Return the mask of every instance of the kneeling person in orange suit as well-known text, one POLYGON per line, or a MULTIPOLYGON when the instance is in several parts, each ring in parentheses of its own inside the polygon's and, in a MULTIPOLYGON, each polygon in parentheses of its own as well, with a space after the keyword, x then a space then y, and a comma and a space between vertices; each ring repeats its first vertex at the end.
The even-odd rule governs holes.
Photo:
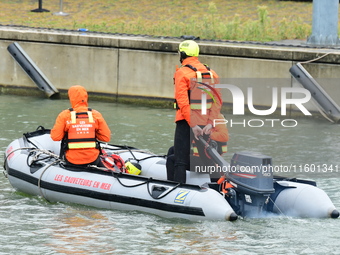
POLYGON ((100 149, 97 140, 109 143, 111 132, 106 122, 101 113, 88 107, 88 95, 86 89, 79 85, 74 85, 67 91, 72 108, 63 111, 59 114, 51 131, 51 136, 52 140, 57 141, 63 140, 61 147, 61 157, 64 157, 68 164, 81 165, 85 166, 91 164, 101 166, 100 156, 100 149))

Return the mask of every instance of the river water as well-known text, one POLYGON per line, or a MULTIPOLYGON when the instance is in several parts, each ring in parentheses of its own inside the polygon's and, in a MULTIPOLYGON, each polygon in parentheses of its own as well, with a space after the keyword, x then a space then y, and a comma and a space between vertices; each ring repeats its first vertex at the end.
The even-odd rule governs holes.
MULTIPOLYGON (((50 203, 39 197, 32 197, 16 191, 12 188, 5 176, 0 174, 0 254, 186 254, 340 254, 339 237, 340 219, 306 219, 281 216, 273 218, 249 219, 240 219, 234 222, 191 222, 184 220, 166 219, 153 215, 137 212, 128 212, 105 210, 71 204, 57 203, 50 203)), ((340 186, 339 182, 340 168, 340 126, 332 124, 321 118, 312 117, 294 120, 298 123, 296 127, 284 127, 288 122, 266 120, 249 116, 236 118, 225 112, 225 116, 229 123, 230 140, 228 144, 228 153, 225 157, 229 160, 234 152, 247 150, 260 152, 273 158, 276 174, 312 179, 327 193, 337 208, 340 209, 340 186)), ((107 121, 112 131, 111 143, 147 149, 158 154, 165 154, 173 142, 174 124, 174 111, 169 109, 159 109, 111 103, 90 102, 90 106, 100 111, 107 121)), ((0 95, 0 153, 3 154, 8 144, 26 132, 35 130, 39 125, 51 128, 58 113, 63 109, 70 107, 67 100, 53 100, 30 97, 0 95)), ((0 162, 1 168, 4 160, 1 155, 0 162)))

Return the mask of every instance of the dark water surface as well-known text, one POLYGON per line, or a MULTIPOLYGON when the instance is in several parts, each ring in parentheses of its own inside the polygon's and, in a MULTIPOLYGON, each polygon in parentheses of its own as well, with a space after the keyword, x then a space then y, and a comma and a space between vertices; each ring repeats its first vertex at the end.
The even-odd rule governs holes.
MULTIPOLYGON (((190 222, 182 220, 170 220, 143 213, 103 210, 70 204, 56 203, 52 204, 39 197, 32 197, 15 191, 4 176, 0 174, 0 254, 159 254, 163 253, 174 254, 340 254, 339 235, 340 219, 303 219, 280 216, 274 218, 252 219, 241 219, 235 222, 190 222)), ((332 124, 323 119, 310 118, 297 120, 298 124, 295 128, 285 128, 279 124, 272 127, 268 124, 260 128, 255 128, 240 124, 229 127, 230 133, 229 152, 225 157, 229 160, 233 152, 246 150, 257 151, 273 157, 274 165, 279 166, 277 174, 316 180, 320 188, 324 189, 338 209, 340 208, 340 138, 339 134, 340 126, 332 124)), ((106 119, 112 131, 111 144, 126 144, 164 155, 173 142, 174 124, 174 110, 160 109, 109 103, 93 102, 89 106, 100 111, 106 119)), ((3 154, 8 144, 26 132, 35 130, 39 125, 51 128, 57 115, 61 110, 69 107, 68 101, 64 100, 53 101, 48 99, 0 95, 0 153, 3 154)), ((253 118, 248 116, 235 118, 225 113, 227 120, 242 123, 244 118, 248 121, 253 118)), ((3 166, 3 156, 0 157, 0 165, 3 166)))

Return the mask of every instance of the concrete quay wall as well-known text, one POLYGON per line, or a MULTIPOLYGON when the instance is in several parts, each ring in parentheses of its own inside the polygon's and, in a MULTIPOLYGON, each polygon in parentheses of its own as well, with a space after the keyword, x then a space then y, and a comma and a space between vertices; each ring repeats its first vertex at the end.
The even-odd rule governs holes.
MULTIPOLYGON (((77 84, 83 85, 90 92, 102 94, 113 98, 136 97, 172 100, 174 94, 173 77, 176 65, 180 65, 177 50, 181 40, 172 38, 155 38, 148 36, 138 36, 103 34, 98 33, 40 29, 0 26, 0 87, 5 88, 37 88, 33 82, 10 55, 6 47, 15 41, 20 45, 51 82, 58 90, 65 91, 71 86, 77 84)), ((333 98, 340 106, 340 91, 339 87, 340 69, 340 51, 336 49, 320 49, 301 46, 295 47, 279 45, 225 42, 200 41, 200 60, 214 69, 221 78, 221 83, 233 84, 242 89, 247 103, 247 87, 253 87, 253 104, 260 106, 271 106, 273 97, 272 92, 274 87, 280 88, 301 86, 291 76, 289 72, 290 67, 298 62, 309 61, 324 55, 329 54, 317 61, 302 64, 333 98)), ((222 89, 224 103, 233 103, 232 95, 228 89, 222 89)), ((305 106, 311 110, 315 110, 313 104, 309 102, 305 106)), ((280 92, 277 96, 280 103, 280 92)))

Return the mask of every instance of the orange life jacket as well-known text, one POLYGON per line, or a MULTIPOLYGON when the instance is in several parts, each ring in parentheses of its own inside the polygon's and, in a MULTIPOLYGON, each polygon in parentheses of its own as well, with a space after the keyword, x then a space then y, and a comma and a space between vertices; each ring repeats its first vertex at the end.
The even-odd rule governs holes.
POLYGON ((190 96, 189 94, 190 102, 190 106, 191 110, 201 110, 203 105, 206 101, 206 108, 207 110, 211 108, 213 103, 217 101, 216 100, 222 101, 219 95, 214 87, 215 81, 213 74, 208 66, 204 65, 208 71, 203 73, 199 71, 194 67, 190 65, 184 65, 196 72, 196 78, 191 79, 190 88, 190 96), (206 94, 206 98, 205 102, 202 102, 202 94, 206 94))
MULTIPOLYGON (((206 99, 204 103, 206 102, 206 108, 207 110, 211 108, 213 103, 218 99, 222 105, 222 100, 214 87, 215 82, 213 74, 208 66, 204 65, 208 71, 203 73, 199 71, 191 65, 187 64, 182 67, 187 67, 193 70, 196 74, 196 78, 191 79, 190 84, 190 90, 188 91, 188 95, 190 102, 190 110, 201 110, 203 105, 202 98, 202 94, 206 94, 206 99)), ((175 99, 174 108, 178 110, 179 108, 175 99)))
POLYGON ((68 131, 68 137, 67 139, 68 149, 76 149, 95 148, 97 147, 95 131, 95 122, 92 115, 92 111, 89 107, 87 112, 77 112, 70 108, 71 120, 70 127, 68 131))

